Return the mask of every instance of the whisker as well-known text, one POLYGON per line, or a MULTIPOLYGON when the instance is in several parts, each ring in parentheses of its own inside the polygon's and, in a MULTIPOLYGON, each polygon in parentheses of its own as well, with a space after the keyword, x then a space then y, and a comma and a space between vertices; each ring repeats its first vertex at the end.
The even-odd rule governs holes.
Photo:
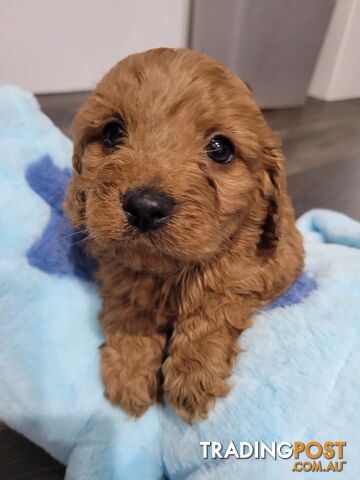
POLYGON ((89 239, 88 238, 87 236, 83 238, 82 238, 79 240, 75 242, 73 242, 69 245, 72 247, 73 247, 80 244, 81 243, 89 239))
POLYGON ((57 236, 58 237, 53 239, 56 240, 63 240, 74 237, 78 235, 82 235, 87 233, 87 230, 85 229, 83 230, 78 230, 68 235, 62 236, 61 235, 57 236))

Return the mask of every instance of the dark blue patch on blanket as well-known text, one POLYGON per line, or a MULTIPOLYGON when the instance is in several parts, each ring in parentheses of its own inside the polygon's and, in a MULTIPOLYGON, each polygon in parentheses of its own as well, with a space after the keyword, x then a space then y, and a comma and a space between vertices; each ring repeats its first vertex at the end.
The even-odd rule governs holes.
POLYGON ((41 238, 34 243, 27 253, 28 263, 41 270, 51 274, 76 275, 87 280, 91 279, 97 264, 85 254, 84 243, 85 235, 71 227, 63 212, 63 205, 67 188, 71 174, 70 169, 60 169, 54 165, 49 156, 45 156, 27 167, 26 174, 26 179, 29 185, 51 208, 50 219, 42 234, 41 238))
POLYGON ((312 291, 316 290, 316 282, 311 278, 304 272, 303 272, 299 279, 281 296, 276 299, 268 306, 263 309, 263 311, 267 311, 272 310, 276 308, 281 308, 301 303, 312 291))
MULTIPOLYGON (((60 169, 54 165, 49 156, 44 156, 27 168, 26 175, 27 182, 34 191, 44 199, 51 209, 50 219, 40 239, 36 241, 28 251, 27 256, 30 265, 51 274, 75 275, 88 280, 93 278, 93 274, 97 264, 85 254, 84 243, 85 235, 75 230, 68 222, 63 211, 63 205, 67 187, 71 176, 70 169, 60 169)), ((265 311, 297 304, 307 297, 316 287, 316 283, 304 272, 302 275, 287 292, 277 299, 270 305, 263 310, 265 311)))

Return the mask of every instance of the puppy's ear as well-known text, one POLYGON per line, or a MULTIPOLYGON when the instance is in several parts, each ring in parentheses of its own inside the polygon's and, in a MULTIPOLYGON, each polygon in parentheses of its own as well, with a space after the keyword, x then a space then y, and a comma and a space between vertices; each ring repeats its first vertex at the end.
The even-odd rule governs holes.
POLYGON ((82 142, 78 141, 75 141, 74 146, 72 161, 74 171, 78 174, 80 175, 81 173, 82 168, 81 159, 84 151, 83 147, 80 143, 82 142))
POLYGON ((89 102, 87 101, 81 108, 77 113, 73 121, 71 128, 74 145, 73 152, 72 162, 74 171, 80 175, 82 170, 82 157, 84 152, 86 140, 87 122, 86 117, 88 108, 87 105, 89 102))
POLYGON ((282 225, 283 195, 286 190, 286 184, 283 163, 283 155, 280 146, 274 142, 263 147, 263 161, 264 169, 263 174, 262 195, 265 201, 266 209, 265 217, 262 226, 262 231, 258 245, 259 252, 263 254, 272 254, 276 250, 282 230, 282 225))
POLYGON ((74 169, 73 175, 70 181, 66 195, 64 205, 64 210, 69 219, 71 223, 74 227, 79 228, 83 226, 84 224, 86 208, 86 192, 82 189, 81 185, 81 181, 78 174, 74 169))
POLYGON ((73 167, 72 177, 69 184, 64 205, 64 210, 73 225, 77 228, 83 227, 86 207, 86 194, 81 176, 82 166, 82 157, 84 150, 81 133, 74 130, 74 146, 72 159, 73 167))

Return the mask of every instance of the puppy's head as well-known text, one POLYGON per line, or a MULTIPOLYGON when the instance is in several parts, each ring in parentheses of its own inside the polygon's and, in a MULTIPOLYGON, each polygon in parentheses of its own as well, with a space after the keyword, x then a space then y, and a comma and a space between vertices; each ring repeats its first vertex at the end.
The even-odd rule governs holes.
POLYGON ((235 237, 262 252, 271 252, 275 248, 281 229, 281 206, 284 187, 282 156, 278 145, 244 83, 233 73, 210 58, 188 50, 158 49, 128 57, 120 62, 104 77, 79 112, 74 123, 74 170, 66 201, 66 209, 74 225, 86 229, 92 241, 104 251, 120 254, 125 261, 141 269, 150 257, 156 261, 177 264, 206 261, 218 252, 227 248, 235 237))

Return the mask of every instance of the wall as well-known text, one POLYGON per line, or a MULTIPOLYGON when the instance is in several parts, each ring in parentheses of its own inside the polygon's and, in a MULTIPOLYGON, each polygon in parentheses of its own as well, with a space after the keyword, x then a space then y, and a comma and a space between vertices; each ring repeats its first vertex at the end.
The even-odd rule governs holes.
POLYGON ((178 47, 186 46, 188 29, 189 0, 81 0, 0 0, 0 83, 13 83, 37 93, 80 91, 91 89, 107 70, 121 58, 131 53, 160 46, 178 47))
POLYGON ((250 85, 255 99, 262 108, 276 108, 302 105, 306 100, 308 87, 335 5, 335 0, 194 0, 191 43, 193 48, 213 56, 229 66, 244 80, 250 85))
POLYGON ((360 97, 360 0, 338 0, 330 25, 321 50, 318 60, 309 88, 309 95, 325 100, 339 100, 349 98, 360 97))

